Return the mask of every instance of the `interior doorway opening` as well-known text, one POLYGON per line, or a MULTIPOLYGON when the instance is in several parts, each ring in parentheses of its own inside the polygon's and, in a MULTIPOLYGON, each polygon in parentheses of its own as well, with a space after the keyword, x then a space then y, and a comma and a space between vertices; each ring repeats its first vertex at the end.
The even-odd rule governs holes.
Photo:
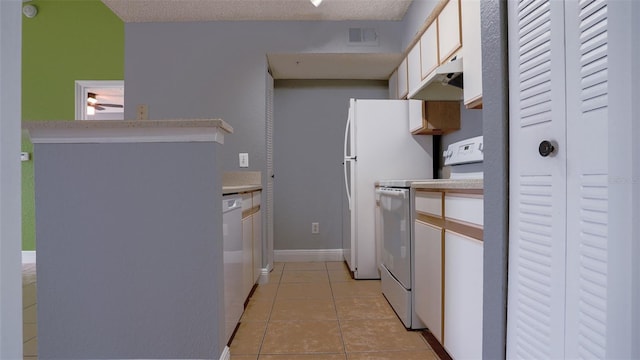
POLYGON ((75 120, 124 120, 124 80, 77 80, 75 83, 75 120))

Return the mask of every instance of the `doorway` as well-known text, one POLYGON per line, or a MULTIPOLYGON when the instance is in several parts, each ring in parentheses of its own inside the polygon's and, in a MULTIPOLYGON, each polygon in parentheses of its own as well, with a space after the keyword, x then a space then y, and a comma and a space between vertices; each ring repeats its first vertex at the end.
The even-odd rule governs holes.
POLYGON ((124 120, 124 80, 77 80, 75 83, 75 120, 124 120))

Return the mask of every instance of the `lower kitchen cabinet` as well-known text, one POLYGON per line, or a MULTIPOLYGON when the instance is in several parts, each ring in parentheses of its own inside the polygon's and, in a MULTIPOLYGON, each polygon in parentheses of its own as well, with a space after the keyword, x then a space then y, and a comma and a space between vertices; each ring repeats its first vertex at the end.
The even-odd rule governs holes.
POLYGON ((262 266, 262 223, 260 203, 261 203, 261 191, 255 191, 242 194, 243 204, 242 227, 243 249, 243 287, 245 299, 248 297, 253 287, 257 282, 261 272, 262 266))
POLYGON ((445 252, 446 256, 444 278, 445 287, 444 292, 445 303, 444 324, 444 346, 448 353, 455 359, 482 358, 483 273, 483 245, 482 241, 447 230, 445 230, 445 252))
POLYGON ((483 212, 483 198, 481 190, 421 189, 415 191, 414 250, 415 256, 414 267, 415 281, 414 290, 415 312, 419 319, 423 321, 433 335, 454 359, 482 358, 483 276, 483 244, 482 240, 483 212))
POLYGON ((415 263, 415 272, 417 280, 414 287, 415 307, 416 315, 427 327, 436 338, 441 344, 443 340, 443 285, 442 280, 443 268, 443 248, 442 244, 443 232, 443 228, 428 224, 421 221, 416 221, 414 225, 415 227, 415 257, 417 260, 415 263))
POLYGON ((252 283, 255 284, 259 279, 262 269, 262 227, 261 198, 261 191, 256 191, 252 193, 252 207, 255 212, 251 215, 252 221, 252 264, 253 274, 252 283))

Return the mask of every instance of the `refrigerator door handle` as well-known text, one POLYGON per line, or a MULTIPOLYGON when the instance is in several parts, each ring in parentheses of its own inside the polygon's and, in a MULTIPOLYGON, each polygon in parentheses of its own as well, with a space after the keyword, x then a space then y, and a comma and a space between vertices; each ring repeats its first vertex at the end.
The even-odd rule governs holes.
POLYGON ((346 192, 347 197, 348 201, 349 210, 351 211, 352 210, 351 201, 351 197, 349 180, 348 175, 347 166, 351 166, 350 162, 353 160, 346 158, 345 159, 344 163, 343 161, 344 172, 344 176, 346 192))
MULTIPOLYGON (((347 120, 345 128, 344 143, 344 160, 343 164, 344 168, 344 176, 346 192, 350 212, 352 209, 351 195, 350 182, 347 166, 351 166, 351 161, 356 161, 355 157, 348 153, 352 150, 347 147, 354 144, 350 144, 349 140, 350 130, 353 131, 351 128, 352 124, 353 108, 354 107, 350 106, 347 120)), ((353 176, 353 173, 350 175, 353 176)))
POLYGON ((349 156, 347 146, 348 148, 349 133, 351 122, 351 115, 350 112, 346 123, 344 141, 344 156, 346 160, 349 156))

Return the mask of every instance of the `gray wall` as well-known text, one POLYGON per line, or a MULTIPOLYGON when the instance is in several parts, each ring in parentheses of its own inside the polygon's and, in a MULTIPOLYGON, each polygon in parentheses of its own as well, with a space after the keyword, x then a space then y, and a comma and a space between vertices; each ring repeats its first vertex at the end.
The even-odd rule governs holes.
POLYGON ((225 344, 223 338, 224 311, 223 302, 223 261, 221 199, 221 177, 217 155, 220 145, 212 143, 148 143, 144 144, 35 144, 35 187, 38 242, 37 249, 38 356, 44 359, 97 359, 102 358, 125 359, 141 358, 218 359, 225 344))
POLYGON ((506 2, 499 0, 488 0, 481 3, 482 56, 483 66, 483 102, 484 168, 484 241, 483 296, 483 359, 504 359, 506 354, 507 265, 508 255, 508 186, 509 182, 508 161, 509 156, 508 119, 507 27, 506 2))
POLYGON ((225 138, 222 161, 224 170, 238 170, 238 152, 249 152, 250 170, 265 171, 265 74, 267 67, 265 53, 270 52, 368 53, 401 53, 400 31, 402 24, 398 22, 253 22, 243 21, 236 22, 168 23, 129 23, 125 25, 125 76, 127 87, 125 94, 125 118, 135 118, 136 104, 149 104, 149 118, 156 119, 177 118, 222 118, 234 127, 234 134, 225 138), (380 46, 347 46, 347 33, 350 26, 373 27, 378 29, 380 46))
POLYGON ((21 42, 22 16, 21 11, 22 1, 0 1, 0 80, 0 141, 0 336, 0 359, 15 359, 22 358, 22 300, 21 261, 21 201, 20 180, 21 166, 17 156, 20 151, 21 87, 21 42))
POLYGON ((371 81, 281 81, 275 81, 274 114, 274 168, 275 172, 274 193, 274 246, 275 250, 290 249, 342 249, 343 200, 345 191, 342 166, 344 133, 350 98, 374 98, 385 99, 387 95, 387 82, 371 81), (311 222, 320 222, 320 234, 311 235, 311 222))

